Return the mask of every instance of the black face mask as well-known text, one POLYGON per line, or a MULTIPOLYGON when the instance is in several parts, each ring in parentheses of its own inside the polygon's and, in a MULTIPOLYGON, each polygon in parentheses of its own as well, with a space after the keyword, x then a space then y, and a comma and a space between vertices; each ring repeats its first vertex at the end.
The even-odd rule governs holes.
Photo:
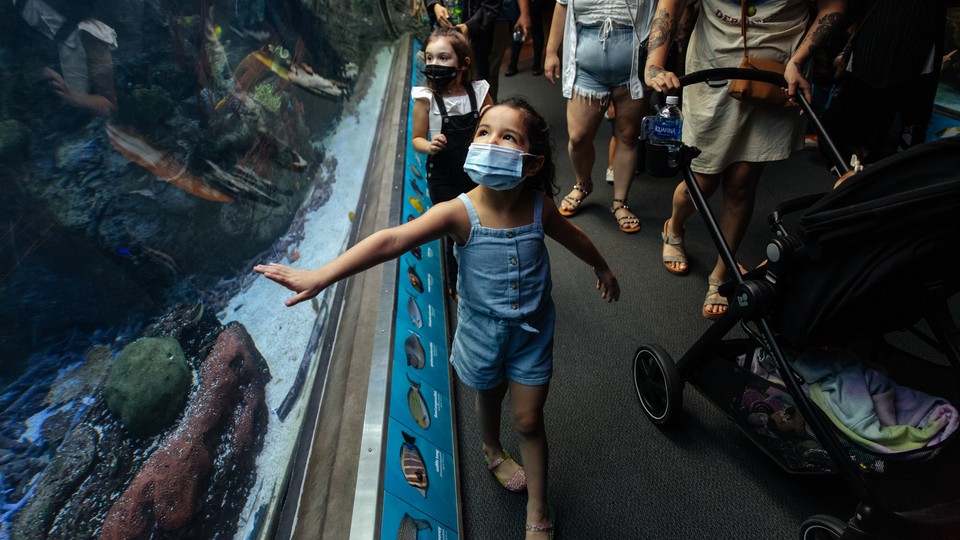
POLYGON ((430 65, 426 65, 422 72, 427 79, 436 87, 440 89, 444 88, 455 80, 457 73, 457 68, 450 66, 432 64, 430 65))

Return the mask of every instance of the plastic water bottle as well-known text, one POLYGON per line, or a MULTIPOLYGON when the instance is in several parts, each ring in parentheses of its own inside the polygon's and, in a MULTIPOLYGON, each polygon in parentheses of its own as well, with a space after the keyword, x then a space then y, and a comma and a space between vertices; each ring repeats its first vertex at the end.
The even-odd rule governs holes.
POLYGON ((668 162, 668 167, 673 168, 677 167, 679 158, 679 152, 681 145, 682 126, 683 122, 681 111, 678 106, 679 96, 672 95, 666 97, 666 105, 659 110, 655 117, 651 138, 654 143, 669 147, 668 162))

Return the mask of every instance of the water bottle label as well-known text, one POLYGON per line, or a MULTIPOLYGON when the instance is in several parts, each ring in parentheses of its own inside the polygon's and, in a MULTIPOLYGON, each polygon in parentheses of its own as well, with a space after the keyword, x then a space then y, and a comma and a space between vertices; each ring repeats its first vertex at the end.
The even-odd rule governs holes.
POLYGON ((653 136, 658 139, 665 140, 680 140, 682 132, 682 123, 678 121, 664 121, 655 122, 653 136))

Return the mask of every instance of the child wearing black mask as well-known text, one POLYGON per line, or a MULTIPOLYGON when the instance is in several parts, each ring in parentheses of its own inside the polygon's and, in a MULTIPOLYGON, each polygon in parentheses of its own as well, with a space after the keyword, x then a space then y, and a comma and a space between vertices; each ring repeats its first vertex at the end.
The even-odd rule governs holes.
MULTIPOLYGON (((474 80, 473 53, 467 38, 455 28, 439 27, 426 40, 424 49, 426 86, 413 87, 411 93, 414 100, 412 145, 418 153, 427 154, 426 176, 430 199, 434 204, 451 200, 477 186, 464 171, 464 162, 482 109, 494 103, 489 94, 489 83, 484 80, 474 80)), ((455 293, 457 269, 451 246, 445 241, 444 248, 449 293, 455 293)))

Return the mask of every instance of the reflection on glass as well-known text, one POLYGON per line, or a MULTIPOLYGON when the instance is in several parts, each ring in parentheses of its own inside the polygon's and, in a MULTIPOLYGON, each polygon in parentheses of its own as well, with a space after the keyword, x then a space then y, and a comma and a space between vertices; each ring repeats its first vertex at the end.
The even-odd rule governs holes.
MULTIPOLYGON (((290 459, 289 442, 270 435, 276 422, 302 423, 295 403, 308 392, 296 362, 260 345, 244 323, 224 318, 225 308, 252 286, 254 260, 297 260, 305 220, 335 193, 337 156, 330 154, 328 139, 371 83, 363 74, 376 43, 390 37, 376 2, 361 0, 350 5, 296 0, 0 0, 0 538, 125 538, 150 537, 211 538, 260 531, 275 497, 264 489, 258 458, 272 445, 284 446, 277 454, 290 459), (277 405, 271 405, 271 384, 284 385, 277 405)), ((273 477, 282 477, 287 463, 273 462, 273 477)))

